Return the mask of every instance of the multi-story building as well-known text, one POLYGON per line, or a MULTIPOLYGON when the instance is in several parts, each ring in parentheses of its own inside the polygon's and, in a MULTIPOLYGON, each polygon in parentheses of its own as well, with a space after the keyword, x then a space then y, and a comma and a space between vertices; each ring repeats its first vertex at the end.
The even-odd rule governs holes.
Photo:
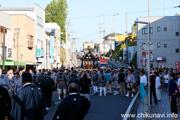
POLYGON ((56 23, 45 23, 45 27, 46 31, 50 32, 54 37, 54 41, 52 42, 54 42, 54 46, 51 46, 55 48, 53 48, 54 50, 54 54, 53 52, 52 58, 54 62, 52 63, 54 68, 58 68, 56 67, 60 68, 62 63, 60 63, 61 59, 60 61, 60 38, 61 40, 60 35, 61 31, 60 26, 56 23))
MULTIPOLYGON (((45 64, 43 63, 45 60, 44 54, 45 40, 45 12, 41 7, 36 4, 35 3, 34 7, 22 8, 0 8, 0 11, 2 11, 8 14, 13 15, 25 15, 34 20, 35 22, 34 26, 35 28, 35 34, 34 38, 35 40, 35 44, 34 48, 36 49, 35 51, 35 55, 36 67, 37 69, 41 69, 45 67, 45 64)), ((29 65, 31 65, 30 63, 29 65)))
POLYGON ((13 50, 14 46, 13 43, 14 43, 13 41, 14 35, 13 31, 9 30, 11 29, 12 22, 11 21, 11 16, 3 12, 0 12, 0 67, 1 65, 0 70, 0 74, 2 70, 3 60, 2 61, 3 54, 4 52, 5 59, 4 64, 6 69, 8 69, 8 67, 10 67, 14 65, 14 62, 12 61, 14 56, 13 55, 13 50), (4 49, 5 48, 3 52, 3 44, 4 42, 3 41, 5 40, 5 45, 4 49))
MULTIPOLYGON (((155 67, 161 67, 176 68, 175 65, 175 63, 180 61, 180 16, 166 16, 164 17, 150 17, 138 18, 139 22, 140 21, 150 22, 150 40, 153 44, 155 47, 155 48, 151 53, 151 63, 155 69, 155 67)), ((138 49, 137 54, 137 63, 139 68, 142 68, 146 66, 146 51, 142 48, 143 44, 147 42, 148 32, 148 30, 147 25, 138 23, 140 24, 137 25, 137 45, 138 49)))
POLYGON ((34 69, 35 67, 35 62, 36 64, 35 58, 36 60, 35 51, 36 51, 35 44, 35 21, 31 18, 28 16, 24 14, 20 14, 14 15, 16 14, 11 14, 12 20, 12 30, 13 30, 15 34, 14 45, 14 57, 15 65, 17 65, 17 60, 19 66, 24 66, 27 70, 30 69, 34 69), (19 28, 19 34, 16 33, 16 29, 19 28))

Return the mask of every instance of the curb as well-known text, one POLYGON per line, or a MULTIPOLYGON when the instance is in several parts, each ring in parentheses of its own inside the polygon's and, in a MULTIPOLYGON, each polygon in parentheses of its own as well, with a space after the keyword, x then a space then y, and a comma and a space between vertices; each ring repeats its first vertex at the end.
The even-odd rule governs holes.
MULTIPOLYGON (((128 107, 128 109, 127 109, 125 114, 128 115, 130 112, 139 94, 139 90, 136 95, 133 99, 128 107)), ((123 120, 127 120, 128 119, 126 115, 123 119, 123 120)))

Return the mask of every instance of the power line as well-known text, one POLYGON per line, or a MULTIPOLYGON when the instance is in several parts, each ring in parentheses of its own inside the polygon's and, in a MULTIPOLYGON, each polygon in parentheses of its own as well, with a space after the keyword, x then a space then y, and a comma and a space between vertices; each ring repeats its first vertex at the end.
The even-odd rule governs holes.
MULTIPOLYGON (((102 15, 90 16, 86 16, 74 17, 70 17, 71 19, 82 18, 94 18, 103 17, 110 16, 114 16, 114 14, 105 14, 107 15, 102 15)), ((148 12, 148 10, 144 11, 140 11, 134 12, 128 12, 128 14, 133 14, 145 12, 148 12)), ((152 10, 149 11, 155 11, 164 10, 162 9, 156 9, 152 10)), ((172 9, 175 7, 169 7, 167 8, 163 8, 166 9, 172 9)), ((119 15, 123 15, 127 13, 118 13, 119 15)))
POLYGON ((99 34, 99 32, 98 32, 84 36, 79 37, 77 38, 82 38, 90 36, 97 34, 99 34))

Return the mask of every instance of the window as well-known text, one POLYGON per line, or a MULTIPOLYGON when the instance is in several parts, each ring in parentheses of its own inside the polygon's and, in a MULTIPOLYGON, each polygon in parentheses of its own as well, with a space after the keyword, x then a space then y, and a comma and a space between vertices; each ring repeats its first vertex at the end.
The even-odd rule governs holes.
POLYGON ((157 32, 160 32, 160 26, 157 27, 157 32))
POLYGON ((150 34, 153 34, 153 27, 150 27, 150 34))
POLYGON ((28 35, 28 48, 31 49, 33 48, 33 36, 32 35, 28 35))
POLYGON ((159 41, 157 44, 157 48, 160 48, 161 47, 161 43, 159 41))
POLYGON ((164 44, 164 48, 167 48, 167 44, 164 44))
POLYGON ((176 32, 176 36, 179 36, 179 32, 176 32))
POLYGON ((142 33, 143 35, 148 33, 148 29, 147 28, 143 28, 142 31, 142 33))
POLYGON ((167 27, 164 27, 164 31, 167 31, 167 27))
POLYGON ((179 53, 179 49, 176 49, 176 53, 179 53))
POLYGON ((142 43, 142 50, 144 50, 143 45, 146 43, 142 43))

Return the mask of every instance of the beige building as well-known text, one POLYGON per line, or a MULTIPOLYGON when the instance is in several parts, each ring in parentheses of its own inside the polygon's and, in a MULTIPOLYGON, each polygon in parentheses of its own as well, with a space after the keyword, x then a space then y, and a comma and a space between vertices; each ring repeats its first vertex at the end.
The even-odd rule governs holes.
POLYGON ((14 57, 15 65, 17 65, 17 59, 19 66, 23 66, 27 69, 35 67, 35 59, 36 61, 35 54, 36 53, 35 50, 36 50, 35 45, 35 21, 26 15, 22 14, 23 15, 18 14, 20 15, 11 15, 12 19, 12 31, 13 29, 15 34, 14 53, 14 57), (18 27, 20 29, 19 34, 16 34, 16 30, 14 30, 18 27), (17 53, 17 47, 18 49, 18 54, 17 53), (18 40, 18 44, 17 46, 17 42, 18 40), (18 56, 18 58, 17 58, 17 54, 18 56))

